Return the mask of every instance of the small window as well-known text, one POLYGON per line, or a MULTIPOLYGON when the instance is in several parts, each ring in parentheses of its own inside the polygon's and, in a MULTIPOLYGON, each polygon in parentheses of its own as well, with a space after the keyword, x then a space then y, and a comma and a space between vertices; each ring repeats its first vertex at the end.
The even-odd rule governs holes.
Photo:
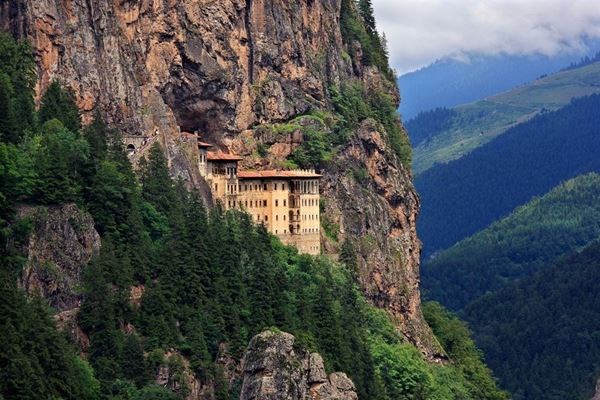
POLYGON ((276 183, 274 183, 274 190, 277 190, 278 186, 278 184, 276 183))
POLYGON ((263 202, 263 206, 266 207, 267 207, 267 200, 264 200, 263 202))
POLYGON ((276 221, 280 220, 279 219, 277 214, 276 217, 276 221))
POLYGON ((275 200, 275 206, 278 207, 278 200, 275 200))
POLYGON ((265 215, 264 220, 267 221, 268 221, 268 217, 269 216, 265 215))
POLYGON ((267 184, 265 184, 267 183, 263 184, 263 190, 265 190, 266 192, 267 188, 267 184))
POLYGON ((287 204, 286 205, 286 201, 284 198, 283 203, 284 208, 287 204))
POLYGON ((285 190, 285 183, 282 183, 282 190, 285 190))

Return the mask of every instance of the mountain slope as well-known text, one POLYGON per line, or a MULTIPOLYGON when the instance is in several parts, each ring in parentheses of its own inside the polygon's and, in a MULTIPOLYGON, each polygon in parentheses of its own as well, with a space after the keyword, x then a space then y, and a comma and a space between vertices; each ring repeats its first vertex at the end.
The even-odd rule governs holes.
POLYGON ((536 198, 527 204, 516 209, 512 214, 450 248, 423 265, 421 282, 427 297, 439 301, 450 309, 458 310, 487 292, 496 290, 513 281, 531 275, 558 257, 582 248, 600 237, 600 175, 593 173, 567 181, 540 198, 536 198))
MULTIPOLYGON (((600 62, 560 72, 543 78, 501 94, 453 108, 455 114, 450 117, 444 116, 447 120, 437 132, 428 134, 424 141, 415 144, 413 168, 417 176, 438 163, 445 163, 459 158, 490 141, 495 137, 504 133, 511 127, 528 120, 542 112, 555 110, 568 104, 571 99, 600 92, 600 62)), ((425 114, 406 124, 415 130, 415 137, 421 137, 419 131, 424 123, 431 123, 427 121, 420 122, 419 118, 430 119, 430 115, 425 114)))
POLYGON ((411 119, 421 112, 440 107, 451 107, 470 102, 504 91, 533 80, 542 75, 557 71, 578 59, 577 55, 565 55, 553 57, 537 56, 515 56, 503 54, 490 56, 478 55, 468 55, 466 60, 449 58, 439 60, 428 66, 400 76, 398 81, 401 88, 403 100, 399 110, 405 119, 411 119))
POLYGON ((600 245, 596 243, 578 254, 573 255, 540 272, 534 276, 485 297, 468 307, 463 314, 474 332, 477 343, 484 351, 486 360, 500 379, 501 385, 511 391, 515 400, 538 400, 588 399, 592 398, 595 381, 600 374, 600 301, 600 245))
POLYGON ((410 170, 408 138, 396 114, 399 98, 396 82, 391 79, 386 57, 374 26, 364 26, 365 19, 353 0, 250 1, 242 0, 211 1, 199 0, 164 2, 98 0, 94 2, 78 2, 65 6, 63 0, 36 2, 17 0, 0 5, 0 25, 17 37, 29 39, 34 50, 38 80, 36 95, 41 96, 54 78, 71 89, 87 124, 98 111, 106 122, 123 134, 157 136, 165 151, 172 174, 199 188, 202 184, 194 157, 183 149, 180 130, 199 131, 205 141, 215 144, 219 150, 241 154, 243 168, 280 168, 290 153, 308 153, 310 164, 302 167, 323 169, 323 215, 327 215, 332 226, 339 226, 340 236, 323 246, 336 255, 346 239, 358 246, 365 241, 359 256, 359 281, 367 297, 393 314, 399 328, 433 358, 439 349, 421 314, 418 285, 420 244, 415 227, 419 205, 410 170), (300 116, 319 122, 318 128, 304 129, 295 123, 300 116), (325 121, 340 122, 334 129, 324 129, 325 121), (351 118, 338 118, 340 113, 351 118))
POLYGON ((587 172, 600 171, 600 112, 600 94, 572 101, 569 105, 555 112, 547 113, 517 126, 471 153, 447 165, 436 166, 416 178, 416 185, 422 201, 422 210, 418 225, 419 232, 424 244, 424 256, 428 257, 434 252, 448 247, 483 228, 533 197, 544 194, 563 181, 587 172))

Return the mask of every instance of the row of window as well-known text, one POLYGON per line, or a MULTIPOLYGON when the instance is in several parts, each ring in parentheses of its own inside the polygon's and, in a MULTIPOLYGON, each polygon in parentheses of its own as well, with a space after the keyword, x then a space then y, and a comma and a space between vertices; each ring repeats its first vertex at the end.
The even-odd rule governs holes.
MULTIPOLYGON (((294 192, 311 193, 318 194, 318 184, 315 182, 298 182, 292 185, 290 189, 294 192)), ((251 191, 261 192, 268 190, 268 183, 256 184, 238 184, 237 187, 233 186, 231 190, 236 191, 238 190, 242 192, 251 191)), ((230 170, 235 171, 234 168, 221 169, 213 168, 213 174, 219 174, 223 175, 227 170, 227 175, 231 175, 236 172, 230 172, 230 170)), ((282 191, 286 190, 286 183, 277 184, 279 183, 273 183, 273 190, 277 190, 281 189, 282 191)))
MULTIPOLYGON (((305 234, 308 233, 317 233, 319 232, 319 228, 303 228, 301 231, 301 232, 305 234)), ((296 229, 292 229, 290 232, 292 233, 300 231, 300 230, 299 225, 298 225, 296 229)), ((287 234, 287 229, 283 229, 283 234, 287 234)), ((276 228, 275 233, 276 234, 280 233, 279 232, 276 228)))

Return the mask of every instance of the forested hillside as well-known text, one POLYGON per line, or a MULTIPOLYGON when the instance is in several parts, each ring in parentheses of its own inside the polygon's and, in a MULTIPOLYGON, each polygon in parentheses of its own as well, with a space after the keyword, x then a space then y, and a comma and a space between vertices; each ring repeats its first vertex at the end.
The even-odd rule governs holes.
POLYGON ((468 155, 447 165, 434 167, 417 178, 416 186, 422 200, 422 210, 418 225, 419 233, 424 244, 424 253, 425 258, 480 230, 494 221, 506 215, 516 207, 529 201, 532 197, 544 194, 563 181, 584 173, 600 170, 600 112, 600 94, 571 101, 569 105, 557 111, 541 115, 526 123, 519 125, 468 155))
MULTIPOLYGON (((368 304, 355 285, 356 251, 346 244, 339 265, 324 257, 300 256, 294 248, 285 247, 242 212, 223 212, 219 206, 206 210, 197 192, 188 190, 182 181, 171 179, 162 149, 156 143, 135 172, 130 165, 117 131, 108 128, 98 116, 92 124, 82 127, 72 93, 55 81, 45 93, 38 113, 33 108, 34 64, 29 46, 0 35, 0 195, 2 279, 0 325, 0 397, 7 399, 184 399, 189 389, 186 377, 189 372, 197 383, 210 387, 216 399, 236 399, 239 395, 241 376, 235 372, 250 337, 266 328, 282 329, 293 333, 302 347, 322 353, 328 369, 342 370, 351 376, 361 399, 505 399, 475 349, 469 349, 468 363, 459 358, 443 366, 428 365, 418 350, 399 336, 386 313, 368 304), (17 207, 24 204, 40 210, 69 203, 89 212, 102 239, 101 252, 84 268, 81 286, 83 301, 75 322, 88 340, 83 348, 77 348, 58 331, 44 298, 28 299, 17 283, 25 263, 22 246, 39 221, 18 217, 17 207), (154 383, 165 368, 170 371, 168 389, 154 383)), ((57 280, 61 272, 47 265, 57 280)))
POLYGON ((529 120, 538 114, 556 110, 567 105, 574 98, 600 93, 600 63, 584 64, 578 67, 540 78, 529 83, 515 88, 509 91, 452 108, 452 118, 448 118, 448 114, 423 112, 407 123, 411 138, 424 136, 424 140, 413 143, 415 147, 413 168, 417 176, 439 163, 446 163, 460 158, 506 132, 509 128, 529 120), (435 131, 429 131, 432 126, 437 127, 435 131))
POLYGON ((592 397, 596 380, 600 375, 600 297, 600 244, 596 243, 580 253, 568 257, 541 271, 534 276, 513 284, 498 292, 485 297, 468 307, 463 314, 473 331, 478 345, 484 350, 486 360, 499 377, 501 384, 511 392, 515 400, 541 400, 588 399, 592 397))
POLYGON ((600 237, 600 175, 593 173, 572 179, 554 189, 549 193, 518 208, 505 218, 457 244, 423 265, 422 272, 422 283, 425 296, 440 302, 453 310, 460 310, 469 303, 490 291, 494 291, 515 280, 532 275, 558 257, 582 248, 600 237))

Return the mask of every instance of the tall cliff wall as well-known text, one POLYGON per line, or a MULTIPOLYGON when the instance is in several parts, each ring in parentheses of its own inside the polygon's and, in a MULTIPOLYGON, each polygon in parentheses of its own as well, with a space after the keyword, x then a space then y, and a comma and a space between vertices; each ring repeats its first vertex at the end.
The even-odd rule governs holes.
MULTIPOLYGON (((89 120, 96 109, 100 110, 109 123, 130 134, 161 132, 168 151, 173 155, 180 154, 175 138, 179 128, 202 131, 204 139, 243 153, 250 164, 253 148, 246 139, 261 140, 255 128, 262 124, 287 121, 310 110, 332 108, 327 89, 350 79, 360 81, 366 88, 386 91, 398 100, 397 89, 372 68, 353 61, 361 51, 358 44, 345 47, 340 28, 340 0, 46 0, 0 1, 0 27, 32 41, 38 65, 38 97, 53 78, 74 89, 85 119, 89 120)), ((380 128, 366 120, 324 171, 323 194, 327 199, 324 212, 339 228, 341 238, 350 238, 359 248, 360 281, 366 294, 376 305, 386 308, 395 318, 401 331, 429 357, 435 358, 441 351, 421 315, 419 291, 419 264, 420 244, 414 227, 420 203, 412 184, 409 167, 402 165, 388 145, 380 128), (357 167, 367 172, 360 182, 351 176, 357 167)), ((172 166, 195 182, 193 168, 176 159, 172 166)), ((332 254, 339 251, 339 244, 331 243, 326 246, 332 254)), ((277 150, 282 143, 273 143, 270 149, 277 150)))

